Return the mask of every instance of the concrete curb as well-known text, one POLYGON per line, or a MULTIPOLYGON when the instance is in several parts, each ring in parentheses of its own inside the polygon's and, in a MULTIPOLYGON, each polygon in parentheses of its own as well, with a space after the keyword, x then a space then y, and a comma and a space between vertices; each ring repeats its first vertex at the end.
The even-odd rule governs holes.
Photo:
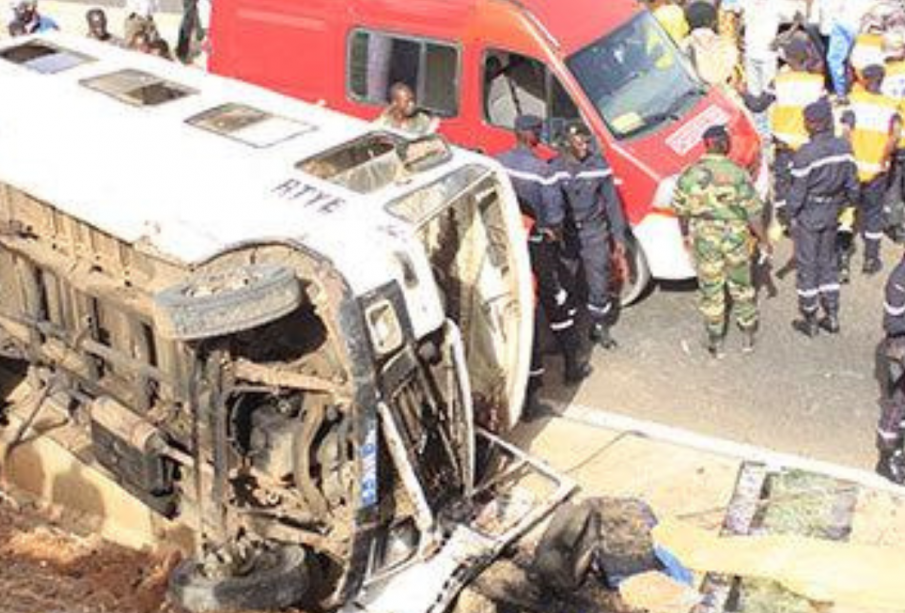
POLYGON ((838 479, 883 492, 905 499, 905 487, 896 485, 872 472, 786 453, 725 439, 721 439, 658 423, 634 418, 601 409, 579 404, 552 403, 560 418, 592 427, 616 431, 633 433, 639 436, 730 458, 763 463, 772 469, 788 468, 819 473, 838 479))

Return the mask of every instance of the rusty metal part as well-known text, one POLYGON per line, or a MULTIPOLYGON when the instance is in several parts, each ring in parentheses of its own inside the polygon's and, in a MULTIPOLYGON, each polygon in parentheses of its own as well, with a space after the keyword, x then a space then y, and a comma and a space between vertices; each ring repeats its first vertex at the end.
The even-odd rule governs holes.
POLYGON ((99 397, 90 404, 89 412, 93 420, 129 444, 139 449, 161 453, 166 453, 167 446, 159 429, 149 422, 133 412, 123 405, 108 397, 99 397))
POLYGON ((246 380, 256 383, 276 387, 280 387, 338 395, 340 390, 339 386, 333 382, 319 377, 289 371, 266 365, 255 363, 245 359, 238 359, 235 363, 235 374, 237 378, 246 380))

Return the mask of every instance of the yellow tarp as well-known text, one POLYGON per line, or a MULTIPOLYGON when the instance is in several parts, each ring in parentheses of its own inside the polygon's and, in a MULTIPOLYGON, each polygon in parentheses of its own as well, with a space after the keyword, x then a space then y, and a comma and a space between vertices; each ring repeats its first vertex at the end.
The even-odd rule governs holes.
POLYGON ((905 550, 816 539, 790 535, 775 535, 724 537, 676 520, 669 520, 659 524, 653 531, 654 540, 669 551, 691 570, 747 577, 756 577, 776 581, 792 591, 814 601, 834 603, 881 610, 905 611, 905 550))

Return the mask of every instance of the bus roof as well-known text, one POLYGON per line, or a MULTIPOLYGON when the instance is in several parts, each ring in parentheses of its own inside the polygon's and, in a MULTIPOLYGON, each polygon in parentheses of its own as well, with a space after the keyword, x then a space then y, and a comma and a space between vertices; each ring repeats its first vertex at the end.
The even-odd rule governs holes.
MULTIPOLYGON (((366 193, 318 176, 318 169, 331 160, 309 163, 310 173, 295 165, 369 136, 403 140, 364 122, 249 85, 94 41, 55 33, 3 42, 0 51, 0 179, 117 238, 191 267, 237 245, 274 239, 299 241, 337 264, 354 268, 357 274, 368 276, 353 259, 348 244, 368 245, 375 266, 384 265, 377 252, 392 253, 395 234, 411 225, 386 210, 387 203, 437 180, 454 169, 474 164, 494 168, 490 159, 453 148, 448 161, 400 181, 389 181, 366 193), (53 55, 40 50, 47 48, 63 50, 53 55)), ((385 273, 375 269, 366 285, 385 273)))

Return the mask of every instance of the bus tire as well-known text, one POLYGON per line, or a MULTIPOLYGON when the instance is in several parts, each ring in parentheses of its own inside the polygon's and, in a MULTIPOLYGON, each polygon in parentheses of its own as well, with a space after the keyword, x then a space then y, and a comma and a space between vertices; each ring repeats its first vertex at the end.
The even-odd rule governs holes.
POLYGON ((264 325, 288 314, 298 308, 302 301, 301 287, 293 271, 286 267, 267 263, 243 266, 226 272, 203 273, 159 292, 154 298, 154 316, 156 327, 163 336, 170 339, 188 341, 228 335, 264 325))
POLYGON ((262 554, 261 559, 250 572, 244 575, 211 578, 204 575, 201 564, 191 559, 181 562, 169 577, 168 595, 171 600, 184 609, 193 613, 221 610, 275 610, 284 609, 300 602, 305 596, 310 586, 306 552, 300 545, 284 545, 262 554))
POLYGON ((619 291, 620 304, 625 307, 634 303, 642 297, 650 284, 651 280, 650 270, 642 246, 632 235, 628 235, 625 242, 626 250, 626 258, 628 266, 628 278, 621 280, 619 291))

